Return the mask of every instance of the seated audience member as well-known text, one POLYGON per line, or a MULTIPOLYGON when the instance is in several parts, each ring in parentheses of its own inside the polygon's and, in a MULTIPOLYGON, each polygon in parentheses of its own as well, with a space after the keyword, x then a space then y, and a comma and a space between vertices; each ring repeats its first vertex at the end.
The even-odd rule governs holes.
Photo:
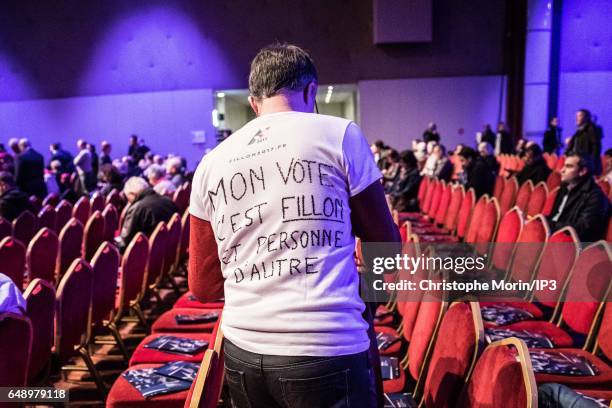
POLYGON ((177 188, 170 180, 166 179, 165 175, 165 171, 163 167, 157 164, 153 164, 149 166, 145 172, 145 176, 146 176, 149 183, 153 188, 155 192, 161 195, 169 196, 171 197, 173 195, 177 188))
POLYGON ((26 308, 26 302, 19 289, 9 277, 1 273, 0 274, 0 313, 12 313, 24 316, 26 308))
POLYGON ((372 144, 370 146, 375 161, 379 170, 383 170, 385 164, 383 154, 388 148, 382 140, 377 140, 372 144))
POLYGON ((524 157, 527 141, 523 138, 522 137, 517 140, 516 145, 514 152, 517 155, 521 158, 523 158, 524 157))
POLYGON ((112 149, 112 145, 107 141, 102 141, 101 146, 100 144, 101 149, 101 153, 99 159, 99 165, 102 166, 108 164, 112 164, 112 159, 110 155, 112 149))
POLYGON ((547 179, 551 172, 551 171, 543 157, 543 153, 539 145, 534 143, 529 145, 525 150, 525 166, 521 171, 516 174, 517 181, 522 184, 528 180, 532 181, 534 185, 542 181, 546 182, 547 179))
POLYGON ((166 176, 177 188, 182 185, 184 181, 183 172, 184 170, 182 166, 182 161, 180 157, 174 156, 176 157, 170 157, 166 162, 166 176))
POLYGON ((144 157, 144 158, 138 162, 138 166, 142 171, 144 175, 144 171, 155 162, 153 160, 154 156, 152 152, 147 152, 144 157))
POLYGON ((593 177, 593 164, 590 155, 571 153, 566 156, 564 165, 561 170, 561 186, 555 200, 549 221, 552 230, 555 231, 566 226, 572 226, 576 231, 582 242, 593 242, 603 238, 605 234, 610 214, 610 205, 608 199, 596 183, 593 177))
POLYGON ((446 150, 444 146, 437 143, 433 148, 431 155, 427 159, 424 167, 420 174, 423 176, 432 177, 436 177, 441 180, 449 181, 453 171, 453 167, 446 155, 446 150))
POLYGON ((418 201, 417 196, 421 177, 416 159, 413 152, 409 150, 401 153, 400 169, 398 176, 389 191, 388 195, 394 208, 401 212, 414 211, 418 211, 418 201))
POLYGON ((423 136, 423 140, 426 144, 432 141, 438 143, 440 142, 440 136, 437 129, 437 125, 435 123, 431 122, 428 125, 427 129, 424 131, 423 136))
MULTIPOLYGON (((56 174, 53 170, 49 169, 50 170, 45 170, 44 177, 45 184, 47 189, 47 194, 55 194, 59 195, 61 193, 59 185, 56 174)), ((54 161, 49 165, 55 163, 55 166, 61 166, 61 163, 58 161, 54 161)))
POLYGON ((157 164, 158 165, 163 166, 164 162, 164 160, 163 156, 157 154, 153 156, 153 164, 157 164))
POLYGON ((512 136, 508 130, 504 122, 499 122, 498 125, 496 138, 495 151, 496 154, 512 154, 514 145, 512 136))
POLYGON ((28 195, 17 187, 12 174, 7 172, 0 172, 0 216, 11 222, 20 215, 23 211, 31 210, 31 206, 28 195))
POLYGON ((117 243, 120 249, 124 250, 137 232, 142 232, 149 236, 160 221, 168 221, 178 210, 174 203, 167 197, 157 194, 148 184, 145 180, 139 177, 131 177, 127 181, 123 190, 129 205, 120 235, 117 239, 117 243))
POLYGON ((424 166, 427 159, 427 144, 422 141, 418 140, 414 142, 413 143, 413 153, 417 161, 418 167, 420 171, 424 166))
POLYGON ((607 181, 608 183, 612 184, 612 148, 609 148, 604 154, 604 166, 602 179, 607 181))
POLYGON ((383 185, 386 192, 391 188, 399 174, 400 168, 400 155, 396 150, 392 149, 385 157, 386 163, 384 170, 382 170, 383 180, 383 185))
POLYGON ((21 153, 17 156, 15 166, 15 181, 18 187, 29 196, 34 195, 43 200, 47 193, 44 181, 44 157, 32 148, 28 139, 23 138, 19 140, 19 150, 21 153))
POLYGON ((485 142, 481 142, 478 146, 478 152, 481 158, 486 162, 490 169, 492 169, 496 176, 499 172, 500 165, 496 158, 493 154, 493 150, 490 144, 485 142))
POLYGON ((49 172, 45 174, 45 181, 48 187, 50 183, 47 179, 49 176, 54 178, 59 190, 60 196, 65 190, 68 186, 66 184, 62 179, 62 175, 70 173, 63 173, 62 171, 63 167, 62 163, 58 160, 52 160, 49 165, 49 172))
POLYGON ((99 175, 100 187, 100 193, 104 196, 108 195, 113 189, 120 191, 123 189, 123 185, 121 175, 119 171, 116 167, 111 164, 103 164, 99 175))
POLYGON ((73 157, 70 153, 62 149, 61 143, 52 143, 49 147, 51 154, 50 163, 54 161, 59 161, 61 165, 60 169, 60 173, 72 173, 75 169, 73 162, 73 157))
POLYGON ((15 170, 14 165, 14 160, 13 156, 4 149, 4 145, 0 151, 0 171, 6 171, 12 173, 14 173, 15 170))
POLYGON ((459 159, 462 165, 465 179, 465 187, 466 191, 470 188, 474 189, 477 199, 484 194, 492 194, 495 181, 495 171, 487 163, 475 150, 469 147, 464 147, 459 154, 459 159))

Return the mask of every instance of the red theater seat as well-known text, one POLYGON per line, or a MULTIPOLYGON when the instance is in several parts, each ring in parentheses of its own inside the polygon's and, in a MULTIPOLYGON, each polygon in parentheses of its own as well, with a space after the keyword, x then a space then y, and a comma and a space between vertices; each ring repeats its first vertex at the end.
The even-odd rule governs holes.
POLYGON ((218 301, 212 302, 199 302, 192 293, 188 291, 178 298, 178 299, 173 306, 173 308, 187 308, 194 309, 192 308, 203 309, 222 309, 224 305, 224 301, 222 299, 218 301))
POLYGON ((54 328, 54 318, 56 294, 52 284, 40 279, 34 279, 28 286, 24 293, 24 297, 26 301, 26 314, 31 321, 33 332, 33 337, 30 362, 29 363, 28 373, 29 383, 43 375, 45 368, 50 364, 51 352, 53 344, 54 328))
POLYGON ((174 332, 178 333, 189 332, 201 333, 212 332, 216 324, 217 320, 205 323, 191 324, 178 324, 175 319, 177 315, 197 315, 205 313, 219 313, 219 319, 221 315, 219 309, 210 309, 190 308, 186 309, 178 308, 174 308, 162 314, 153 324, 151 328, 153 333, 168 333, 174 332))
POLYGON ((423 401, 426 407, 434 407, 451 406, 458 400, 466 378, 477 358, 484 341, 484 334, 479 305, 475 302, 469 303, 455 303, 449 308, 444 317, 439 330, 426 376, 423 397, 423 401))
POLYGON ((537 407, 537 391, 527 347, 523 341, 512 338, 490 344, 479 358, 457 406, 463 408, 523 407, 537 407))

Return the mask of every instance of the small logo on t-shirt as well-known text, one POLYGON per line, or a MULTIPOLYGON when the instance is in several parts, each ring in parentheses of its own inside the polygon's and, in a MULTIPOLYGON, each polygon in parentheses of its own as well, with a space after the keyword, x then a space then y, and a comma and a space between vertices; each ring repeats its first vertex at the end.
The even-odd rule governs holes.
POLYGON ((269 130, 270 126, 263 129, 265 130, 260 129, 257 131, 248 144, 249 145, 251 145, 255 143, 260 143, 266 140, 267 138, 265 131, 269 130))

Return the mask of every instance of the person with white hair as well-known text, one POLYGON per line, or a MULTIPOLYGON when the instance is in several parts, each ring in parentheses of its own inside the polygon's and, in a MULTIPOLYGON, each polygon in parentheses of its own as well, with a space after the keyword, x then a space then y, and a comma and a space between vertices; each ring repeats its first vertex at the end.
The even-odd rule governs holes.
POLYGON ((16 158, 15 169, 15 178, 17 186, 29 196, 34 195, 39 198, 44 199, 47 193, 47 189, 44 180, 44 161, 43 156, 32 148, 28 139, 23 138, 18 141, 18 146, 20 153, 16 158))
POLYGON ((21 153, 19 146, 19 139, 15 138, 10 138, 8 141, 8 145, 12 152, 15 157, 21 153))
POLYGON ((166 163, 166 174, 168 179, 177 187, 181 186, 184 180, 183 175, 183 164, 181 158, 177 156, 167 158, 166 163))
MULTIPOLYGON (((421 174, 422 176, 433 177, 437 177, 438 179, 448 181, 452 174, 452 165, 446 155, 446 150, 444 146, 436 143, 433 147, 433 149, 426 161, 421 174)), ((429 143, 435 143, 434 141, 429 143)))
POLYGON ((163 167, 156 164, 151 164, 144 173, 149 182, 151 186, 153 186, 154 191, 161 195, 172 197, 177 188, 172 182, 165 177, 165 171, 163 167))
POLYGON ((163 221, 167 222, 178 210, 174 203, 167 197, 157 194, 143 178, 139 177, 130 177, 126 182, 123 191, 128 201, 129 205, 120 235, 115 241, 122 252, 129 244, 137 232, 142 232, 148 236, 153 232, 159 222, 163 221))
POLYGON ((493 149, 491 145, 487 142, 480 142, 478 145, 478 153, 487 164, 492 171, 493 171, 496 176, 499 172, 500 165, 493 153, 493 149))

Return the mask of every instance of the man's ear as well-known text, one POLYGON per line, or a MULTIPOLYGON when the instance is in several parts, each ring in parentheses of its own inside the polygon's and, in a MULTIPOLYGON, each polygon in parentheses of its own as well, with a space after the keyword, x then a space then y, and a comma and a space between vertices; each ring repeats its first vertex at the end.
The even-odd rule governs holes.
POLYGON ((259 107, 257 103, 257 99, 251 95, 249 95, 248 98, 249 103, 256 116, 259 116, 259 107))
POLYGON ((318 88, 318 84, 314 81, 313 81, 311 82, 310 82, 307 88, 308 90, 308 96, 314 106, 316 99, 317 92, 318 88))

